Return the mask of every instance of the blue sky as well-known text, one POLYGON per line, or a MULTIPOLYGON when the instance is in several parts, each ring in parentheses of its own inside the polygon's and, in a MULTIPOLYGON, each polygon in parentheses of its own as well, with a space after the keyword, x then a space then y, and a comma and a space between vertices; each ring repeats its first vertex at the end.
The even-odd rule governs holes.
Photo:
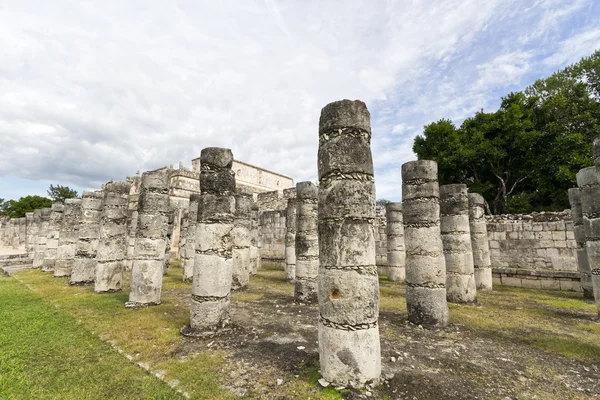
POLYGON ((297 181, 316 179, 317 132, 320 109, 329 102, 345 98, 365 100, 371 112, 378 198, 400 199, 400 165, 414 158, 411 142, 425 124, 447 117, 458 123, 481 108, 492 111, 498 107, 501 97, 580 59, 600 47, 600 3, 593 0, 489 1, 310 1, 296 2, 254 1, 234 2, 158 1, 107 2, 0 0, 0 198, 16 198, 30 194, 44 195, 49 183, 67 185, 80 190, 99 188, 103 182, 181 161, 188 167, 204 146, 230 147, 237 159, 291 176, 297 181))

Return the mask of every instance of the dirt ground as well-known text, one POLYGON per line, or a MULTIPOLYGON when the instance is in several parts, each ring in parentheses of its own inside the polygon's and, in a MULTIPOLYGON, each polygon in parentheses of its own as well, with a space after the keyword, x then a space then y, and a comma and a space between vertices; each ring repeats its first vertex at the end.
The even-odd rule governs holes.
MULTIPOLYGON (((577 360, 532 346, 530 342, 517 335, 495 335, 487 329, 470 329, 459 322, 454 322, 445 329, 430 330, 408 323, 401 303, 397 310, 382 306, 380 318, 383 382, 373 387, 361 390, 338 388, 344 399, 372 398, 377 399, 544 399, 600 398, 600 357, 600 347, 593 348, 592 360, 577 360)), ((222 371, 222 383, 239 395, 255 398, 284 399, 294 397, 293 381, 309 371, 318 379, 317 306, 294 304, 292 286, 284 282, 283 272, 272 268, 261 271, 253 280, 249 290, 234 295, 232 303, 232 330, 218 337, 202 339, 186 339, 173 353, 182 357, 211 349, 226 349, 232 355, 222 371)), ((580 321, 593 324, 594 312, 587 309, 566 309, 557 313, 553 308, 552 318, 561 318, 566 330, 556 335, 569 335, 568 327, 580 321)), ((388 301, 404 302, 404 286, 384 281, 381 286, 388 301)), ((457 306, 467 313, 478 306, 457 306)), ((502 318, 513 319, 510 308, 502 318)), ((523 324, 523 333, 536 328, 523 324)), ((186 303, 188 294, 181 292, 182 303, 186 303)), ((511 307, 516 311, 524 308, 516 304, 511 307)), ((552 291, 544 294, 552 297, 552 291)))

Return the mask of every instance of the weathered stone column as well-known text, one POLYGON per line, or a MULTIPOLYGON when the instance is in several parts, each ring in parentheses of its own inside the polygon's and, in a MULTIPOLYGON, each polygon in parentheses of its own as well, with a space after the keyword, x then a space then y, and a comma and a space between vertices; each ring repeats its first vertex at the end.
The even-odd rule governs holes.
POLYGON ((127 217, 128 213, 128 200, 130 188, 129 182, 111 181, 105 184, 104 191, 103 205, 99 228, 99 235, 96 256, 95 277, 94 281, 95 285, 94 292, 99 293, 120 291, 123 277, 123 273, 127 259, 128 235, 127 217))
POLYGON ((235 207, 236 203, 234 195, 236 187, 234 173, 231 169, 233 158, 232 150, 212 147, 203 149, 200 156, 201 166, 200 182, 201 194, 198 212, 198 219, 196 239, 196 251, 190 310, 190 325, 182 329, 183 334, 192 334, 216 330, 225 326, 229 323, 229 314, 230 294, 232 282, 232 251, 235 207))
POLYGON ((250 274, 250 239, 251 221, 250 217, 252 202, 251 195, 245 194, 239 194, 235 196, 236 204, 233 233, 232 266, 232 290, 246 289, 248 287, 250 274))
POLYGON ((570 188, 568 191, 569 200, 571 207, 571 213, 574 229, 574 235, 577 246, 576 253, 578 268, 581 278, 581 284, 583 292, 583 297, 586 299, 594 299, 593 287, 592 282, 590 266, 588 260, 586 246, 586 235, 583 220, 582 207, 580 197, 580 188, 570 188))
POLYGON ((446 272, 440 226, 440 214, 438 172, 437 163, 429 160, 407 162, 402 165, 402 182, 403 218, 405 233, 406 259, 406 299, 408 311, 408 318, 411 323, 429 326, 446 326, 449 321, 449 313, 446 297, 446 272))
POLYGON ((591 273, 591 277, 594 296, 598 312, 598 316, 600 319, 600 184, 596 175, 596 167, 589 167, 581 170, 576 174, 577 183, 580 189, 580 196, 583 218, 583 222, 586 238, 586 249, 589 266, 591 273))
POLYGON ((26 213, 26 225, 27 233, 26 235, 27 239, 26 244, 26 248, 27 254, 29 258, 33 259, 35 251, 36 238, 36 234, 38 230, 39 226, 39 212, 37 220, 34 219, 34 212, 26 213))
POLYGON ((288 201, 286 211, 286 224, 285 247, 285 273, 287 282, 295 282, 296 257, 296 251, 295 247, 296 235, 296 223, 297 213, 296 198, 290 198, 288 201))
POLYGON ((454 303, 475 303, 477 299, 476 294, 476 284, 474 274, 474 265, 470 231, 469 212, 469 203, 467 186, 463 184, 442 185, 439 189, 440 193, 441 231, 446 268, 446 291, 447 301, 454 303))
POLYGON ((297 206, 297 212, 295 246, 296 255, 295 284, 295 291, 294 295, 295 301, 303 303, 316 303, 318 299, 319 250, 318 217, 318 204, 319 188, 311 182, 298 182, 296 186, 297 206))
POLYGON ((65 204, 58 244, 56 260, 54 272, 54 277, 70 277, 72 271, 78 238, 79 224, 81 213, 81 199, 75 198, 65 199, 65 204))
POLYGON ((171 250, 173 243, 173 237, 175 221, 175 216, 179 214, 178 208, 171 205, 169 207, 168 215, 167 236, 166 234, 163 268, 163 275, 167 275, 169 270, 171 258, 171 250))
POLYGON ((41 268, 43 265, 44 256, 47 242, 47 237, 49 229, 49 224, 51 212, 51 208, 43 208, 39 210, 40 223, 39 228, 37 235, 36 245, 35 252, 33 260, 33 268, 41 268))
POLYGON ((128 212, 128 245, 126 265, 125 269, 131 272, 134 256, 135 242, 137 226, 138 214, 139 192, 140 192, 141 178, 139 175, 131 177, 127 177, 126 180, 130 185, 128 212))
POLYGON ((597 178, 599 182, 600 180, 600 136, 599 136, 594 140, 593 145, 593 150, 595 163, 597 178))
POLYGON ((192 282, 193 278, 196 243, 196 233, 198 214, 198 210, 200 198, 200 194, 194 193, 190 195, 190 199, 186 222, 187 226, 184 231, 185 243, 185 256, 183 262, 183 281, 192 282))
POLYGON ((398 282, 403 282, 406 276, 405 269, 406 252, 405 251, 404 233, 402 209, 402 204, 398 202, 386 203, 386 217, 387 223, 386 227, 387 245, 387 275, 389 281, 398 282))
MULTIPOLYGON (((318 201, 319 258, 320 264, 318 275, 318 295, 320 316, 318 326, 320 368, 324 379, 335 384, 349 385, 351 381, 359 385, 379 379, 381 371, 381 359, 378 323, 379 303, 379 288, 377 271, 374 224, 375 216, 375 189, 373 167, 370 145, 371 134, 369 113, 364 102, 344 100, 328 104, 322 109, 319 124, 318 172, 319 176, 318 201)), ((303 207, 304 191, 297 186, 298 208, 298 238, 306 214, 303 207)), ((300 271, 300 258, 297 258, 297 271, 300 271)), ((297 250, 302 241, 296 241, 297 250)))
POLYGON ((81 206, 81 218, 80 222, 73 266, 70 279, 70 285, 88 284, 94 282, 95 277, 96 259, 96 255, 100 230, 100 221, 102 213, 102 208, 104 200, 104 195, 103 191, 86 191, 82 193, 81 206))
POLYGON ((167 168, 144 172, 141 179, 135 249, 135 258, 133 262, 129 300, 125 305, 132 308, 160 304, 160 300, 162 285, 163 270, 167 245, 167 239, 170 205, 169 193, 170 175, 167 168))
POLYGON ((491 261, 485 216, 485 200, 480 194, 474 193, 468 193, 469 205, 469 212, 471 239, 476 284, 477 290, 493 290, 491 261))
POLYGON ((251 234, 250 257, 250 275, 255 276, 260 265, 261 259, 260 255, 259 238, 260 234, 259 217, 259 212, 258 205, 254 200, 251 208, 251 234))
POLYGON ((26 251, 28 249, 26 248, 27 242, 26 238, 27 234, 27 219, 26 217, 22 217, 20 218, 19 219, 19 233, 18 231, 19 237, 19 247, 23 247, 26 251))
POLYGON ((64 210, 64 204, 59 203, 52 204, 45 249, 44 254, 44 258, 42 267, 42 271, 49 272, 53 272, 55 267, 56 258, 60 228, 64 210))

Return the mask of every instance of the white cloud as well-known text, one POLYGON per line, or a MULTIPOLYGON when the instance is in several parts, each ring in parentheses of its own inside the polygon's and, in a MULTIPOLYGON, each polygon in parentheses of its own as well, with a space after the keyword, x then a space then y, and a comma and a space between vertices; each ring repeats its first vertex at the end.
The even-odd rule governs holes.
MULTIPOLYGON (((497 101, 498 97, 537 71, 538 57, 552 57, 553 52, 533 50, 544 33, 557 31, 548 18, 567 7, 567 1, 553 1, 551 7, 542 2, 526 10, 518 0, 464 1, 397 1, 213 2, 178 1, 108 2, 4 0, 0 10, 0 174, 92 188, 112 179, 183 160, 186 165, 206 146, 231 147, 236 158, 304 180, 312 180, 316 177, 317 128, 320 109, 329 102, 345 98, 365 100, 373 113, 373 150, 377 172, 378 192, 391 197, 401 163, 413 158, 412 140, 424 124, 441 118, 460 119, 497 101), (529 35, 526 24, 541 16, 529 35), (527 47, 517 39, 527 37, 527 47)), ((566 19, 593 3, 581 0, 560 15, 566 19)))

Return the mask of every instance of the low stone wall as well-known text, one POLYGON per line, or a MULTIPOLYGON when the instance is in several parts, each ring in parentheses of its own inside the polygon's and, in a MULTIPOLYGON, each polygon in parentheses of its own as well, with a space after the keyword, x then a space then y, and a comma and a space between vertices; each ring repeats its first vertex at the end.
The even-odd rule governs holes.
POLYGON ((576 245, 570 211, 553 213, 534 213, 530 215, 504 215, 487 217, 487 226, 492 267, 496 268, 515 267, 526 269, 564 271, 577 271, 576 245))
POLYGON ((493 285, 504 285, 535 289, 553 290, 572 291, 581 292, 582 288, 580 282, 580 276, 579 272, 565 271, 529 270, 525 269, 509 268, 493 268, 493 285))

